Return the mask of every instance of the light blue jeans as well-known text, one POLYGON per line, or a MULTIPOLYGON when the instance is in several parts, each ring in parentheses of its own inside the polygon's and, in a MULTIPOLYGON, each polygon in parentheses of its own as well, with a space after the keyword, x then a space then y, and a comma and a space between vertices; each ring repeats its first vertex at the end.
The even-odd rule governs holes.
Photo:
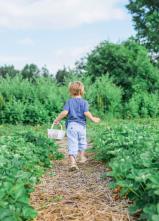
POLYGON ((86 126, 80 124, 75 122, 70 122, 67 127, 67 135, 68 147, 68 151, 69 155, 71 155, 75 157, 77 156, 78 152, 79 151, 83 152, 87 148, 86 131, 86 126))

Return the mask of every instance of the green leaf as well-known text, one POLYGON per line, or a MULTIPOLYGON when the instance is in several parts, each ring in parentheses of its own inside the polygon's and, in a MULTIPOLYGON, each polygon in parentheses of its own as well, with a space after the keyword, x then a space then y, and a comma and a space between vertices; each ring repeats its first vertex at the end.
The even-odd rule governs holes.
POLYGON ((159 221, 159 215, 153 215, 152 217, 152 221, 159 221))
POLYGON ((159 190, 154 191, 155 194, 158 195, 159 195, 159 190))
POLYGON ((25 196, 26 192, 26 191, 24 187, 24 184, 21 183, 19 184, 14 185, 10 191, 11 194, 16 200, 23 197, 24 194, 25 196))
POLYGON ((11 215, 11 213, 10 209, 6 208, 0 208, 0 220, 4 220, 4 218, 11 215))
POLYGON ((5 221, 20 221, 22 219, 17 219, 17 218, 13 216, 8 216, 10 217, 6 217, 2 220, 5 221))
POLYGON ((24 207, 22 211, 22 215, 26 218, 24 219, 34 219, 37 215, 37 213, 33 208, 29 207, 24 207))
POLYGON ((159 215, 159 202, 157 205, 157 212, 159 215))

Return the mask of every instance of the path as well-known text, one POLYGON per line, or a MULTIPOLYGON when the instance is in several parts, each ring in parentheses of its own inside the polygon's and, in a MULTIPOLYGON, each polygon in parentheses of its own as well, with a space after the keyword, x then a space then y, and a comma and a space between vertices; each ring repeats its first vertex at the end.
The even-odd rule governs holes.
POLYGON ((88 162, 84 165, 79 165, 80 170, 71 172, 68 171, 68 167, 66 149, 66 140, 62 141, 63 142, 58 142, 60 147, 60 151, 65 154, 65 159, 56 161, 54 161, 54 166, 42 177, 41 182, 37 186, 35 192, 31 196, 31 202, 33 206, 38 212, 38 217, 33 221, 129 221, 133 220, 129 216, 127 210, 127 204, 125 201, 115 200, 113 194, 106 185, 110 182, 109 178, 105 179, 106 180, 101 179, 101 176, 106 170, 105 166, 101 163, 96 161, 91 158, 91 154, 88 154, 88 162))

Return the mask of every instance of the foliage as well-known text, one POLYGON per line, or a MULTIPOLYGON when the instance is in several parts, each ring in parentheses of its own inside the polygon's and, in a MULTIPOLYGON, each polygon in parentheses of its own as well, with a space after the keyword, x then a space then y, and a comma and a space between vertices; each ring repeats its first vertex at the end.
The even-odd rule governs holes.
POLYGON ((15 69, 13 65, 8 65, 10 66, 5 65, 5 66, 0 67, 0 77, 3 77, 4 78, 8 76, 13 77, 15 77, 18 73, 19 75, 19 71, 15 69))
POLYGON ((38 67, 36 66, 38 65, 32 64, 28 64, 26 65, 25 65, 21 72, 22 77, 25 79, 33 80, 35 78, 39 76, 40 71, 38 67))
POLYGON ((22 76, 17 75, 17 76, 13 78, 9 77, 0 79, 0 123, 12 123, 14 124, 19 122, 27 124, 29 123, 33 124, 38 123, 48 122, 53 120, 59 111, 61 111, 62 107, 67 95, 64 87, 59 88, 56 84, 51 78, 47 77, 47 78, 43 77, 37 78, 33 83, 27 79, 23 79, 22 76))
POLYGON ((110 186, 113 188, 118 188, 122 197, 127 197, 134 202, 132 206, 131 204, 130 210, 133 214, 140 212, 140 220, 147 220, 152 221, 159 220, 158 199, 159 193, 158 189, 159 177, 158 175, 159 171, 159 127, 145 124, 146 125, 142 125, 131 123, 125 124, 119 122, 113 126, 109 127, 102 128, 104 127, 93 128, 92 133, 92 138, 94 146, 98 159, 106 161, 108 165, 112 170, 105 175, 113 178, 113 181, 110 186))
POLYGON ((69 78, 71 74, 69 70, 68 71, 65 67, 62 69, 58 70, 55 77, 57 81, 57 83, 61 84, 59 85, 64 85, 66 81, 66 78, 69 78))
POLYGON ((8 76, 12 78, 13 78, 18 75, 22 76, 23 79, 27 79, 31 81, 35 81, 35 79, 41 77, 39 76, 48 77, 52 77, 53 80, 53 76, 45 66, 40 69, 37 65, 33 64, 26 64, 22 70, 17 70, 13 65, 9 65, 1 66, 0 69, 0 77, 6 78, 8 76))
POLYGON ((102 76, 98 78, 97 78, 94 84, 90 84, 89 90, 87 90, 86 98, 88 98, 90 105, 92 105, 94 109, 99 110, 97 111, 105 114, 110 114, 113 116, 118 116, 120 115, 121 107, 121 101, 122 93, 121 89, 116 86, 113 84, 111 79, 107 76, 102 76))
POLYGON ((152 1, 146 0, 129 0, 129 5, 128 3, 127 7, 132 15, 133 17, 134 25, 137 32, 137 37, 139 41, 143 44, 151 51, 159 53, 159 37, 158 33, 159 29, 158 30, 159 16, 159 1, 155 0, 150 0, 152 1))
POLYGON ((120 86, 123 90, 123 100, 128 101, 136 91, 136 88, 141 88, 141 90, 147 91, 153 93, 159 90, 159 72, 157 68, 153 66, 150 60, 148 53, 145 48, 137 43, 133 40, 129 40, 120 44, 116 44, 107 42, 103 42, 99 45, 88 55, 87 60, 85 66, 88 76, 92 76, 92 80, 94 80, 98 77, 104 75, 108 75, 113 78, 113 82, 118 86, 120 86))
POLYGON ((101 115, 107 115, 119 117, 155 117, 159 116, 158 106, 159 96, 159 70, 151 61, 147 50, 132 39, 129 39, 128 41, 117 44, 107 42, 103 42, 100 44, 89 54, 78 63, 76 63, 76 68, 73 70, 65 68, 57 72, 56 78, 52 77, 46 67, 39 69, 35 64, 26 65, 21 71, 17 71, 12 67, 2 67, 2 72, 6 73, 0 76, 0 123, 17 123, 34 124, 48 122, 52 121, 61 110, 66 100, 69 96, 67 87, 70 81, 80 80, 84 83, 86 92, 84 96, 90 102, 90 109, 101 115))
POLYGON ((29 220, 33 219, 36 215, 36 211, 29 205, 29 196, 40 177, 44 172, 46 168, 51 166, 51 160, 57 158, 63 157, 57 151, 57 146, 52 141, 48 139, 43 135, 39 133, 35 132, 31 129, 27 130, 22 127, 17 129, 13 126, 11 130, 8 126, 6 127, 1 125, 0 132, 0 174, 1 178, 0 185, 0 220, 7 221, 18 221, 29 220), (10 132, 8 134, 8 128, 10 132), (5 133, 2 132, 5 131, 5 133))
POLYGON ((125 106, 124 111, 125 109, 125 116, 130 117, 144 117, 144 118, 148 117, 152 117, 154 118, 159 116, 159 99, 158 94, 151 94, 146 92, 143 92, 139 93, 135 93, 133 96, 125 106))

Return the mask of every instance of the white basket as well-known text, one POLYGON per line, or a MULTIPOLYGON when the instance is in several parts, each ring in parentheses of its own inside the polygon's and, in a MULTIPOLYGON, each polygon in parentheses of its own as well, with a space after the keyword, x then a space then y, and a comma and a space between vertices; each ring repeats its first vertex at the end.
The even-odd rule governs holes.
POLYGON ((48 129, 48 138, 50 138, 58 140, 62 140, 63 139, 65 135, 65 131, 63 130, 63 126, 60 124, 61 129, 60 130, 58 129, 53 129, 54 125, 54 124, 52 124, 51 129, 48 129))

